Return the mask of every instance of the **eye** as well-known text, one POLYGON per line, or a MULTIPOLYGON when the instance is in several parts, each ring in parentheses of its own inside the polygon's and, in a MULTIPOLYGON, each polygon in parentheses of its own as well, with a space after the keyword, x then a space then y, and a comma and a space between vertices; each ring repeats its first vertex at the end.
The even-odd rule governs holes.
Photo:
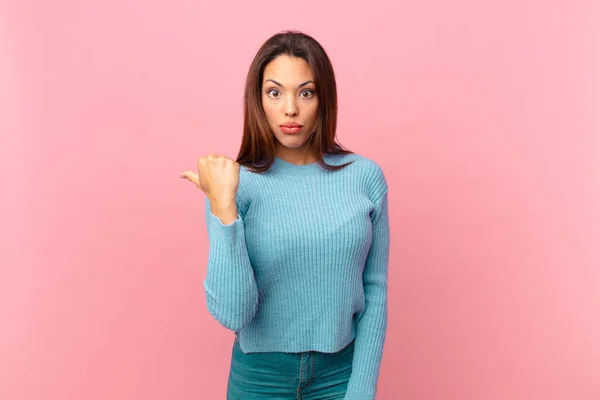
MULTIPOLYGON (((266 93, 270 96, 269 97, 273 97, 273 96, 270 95, 272 94, 270 93, 275 92, 279 94, 279 91, 276 89, 271 89, 266 93)), ((275 98, 276 98, 278 97, 274 97, 275 98)))
POLYGON ((305 90, 301 92, 301 96, 301 97, 305 98, 309 98, 313 96, 314 94, 315 93, 311 90, 305 90), (310 95, 308 96, 302 96, 302 94, 307 93, 310 95))

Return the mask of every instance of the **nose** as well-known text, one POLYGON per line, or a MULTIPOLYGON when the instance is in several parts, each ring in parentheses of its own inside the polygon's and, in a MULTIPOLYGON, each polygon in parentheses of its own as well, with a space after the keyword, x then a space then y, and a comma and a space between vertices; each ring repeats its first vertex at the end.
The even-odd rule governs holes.
POLYGON ((294 96, 288 96, 284 106, 285 108, 285 113, 286 117, 292 117, 297 115, 298 113, 298 108, 296 102, 296 100, 294 96))

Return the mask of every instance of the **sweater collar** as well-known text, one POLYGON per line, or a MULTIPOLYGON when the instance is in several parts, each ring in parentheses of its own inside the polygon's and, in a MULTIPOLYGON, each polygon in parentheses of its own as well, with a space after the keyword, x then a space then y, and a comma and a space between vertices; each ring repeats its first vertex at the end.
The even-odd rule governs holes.
MULTIPOLYGON (((275 156, 273 164, 270 169, 275 172, 279 174, 292 175, 299 176, 312 175, 325 172, 327 171, 321 167, 318 162, 300 165, 294 164, 286 161, 277 156, 275 156)), ((332 160, 335 159, 335 156, 330 154, 325 154, 323 157, 324 161, 332 166, 332 160)))

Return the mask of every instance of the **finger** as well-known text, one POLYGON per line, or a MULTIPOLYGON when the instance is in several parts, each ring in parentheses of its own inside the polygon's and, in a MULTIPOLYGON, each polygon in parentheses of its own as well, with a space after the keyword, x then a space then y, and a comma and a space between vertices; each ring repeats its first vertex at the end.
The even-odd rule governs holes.
POLYGON ((185 179, 187 179, 199 187, 199 175, 191 171, 186 171, 180 174, 180 178, 185 179))

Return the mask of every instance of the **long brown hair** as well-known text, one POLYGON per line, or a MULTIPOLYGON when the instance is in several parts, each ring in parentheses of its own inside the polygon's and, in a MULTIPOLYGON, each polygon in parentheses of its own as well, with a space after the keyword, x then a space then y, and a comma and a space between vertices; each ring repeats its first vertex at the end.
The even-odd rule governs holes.
POLYGON ((319 99, 316 125, 308 144, 321 167, 329 171, 338 170, 345 167, 352 162, 335 166, 327 164, 323 158, 323 154, 354 154, 336 141, 337 111, 337 94, 335 77, 332 65, 323 47, 312 37, 304 33, 297 31, 288 30, 274 35, 265 42, 258 51, 252 62, 247 75, 244 99, 244 122, 242 142, 236 161, 240 164, 248 167, 255 172, 265 172, 273 165, 275 157, 275 139, 270 129, 263 109, 261 96, 263 75, 266 65, 277 57, 283 54, 304 59, 310 66, 314 76, 317 98, 319 99))

